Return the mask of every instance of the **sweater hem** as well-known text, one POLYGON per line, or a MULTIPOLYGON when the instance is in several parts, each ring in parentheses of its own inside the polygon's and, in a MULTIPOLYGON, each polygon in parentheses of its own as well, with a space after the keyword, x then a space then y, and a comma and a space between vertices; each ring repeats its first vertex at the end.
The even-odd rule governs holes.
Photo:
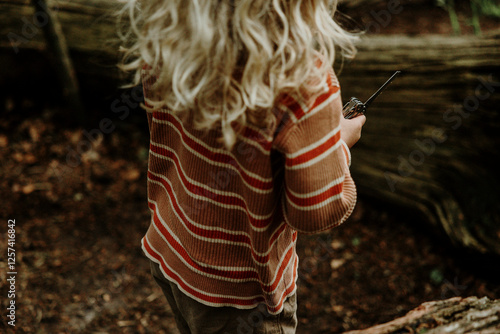
MULTIPOLYGON (((224 302, 216 303, 205 300, 194 295, 188 291, 174 278, 165 271, 162 265, 168 266, 166 264, 156 258, 147 251, 144 244, 144 237, 141 243, 141 247, 146 257, 151 261, 158 265, 165 279, 175 284, 180 291, 190 298, 204 305, 212 307, 233 307, 237 309, 247 310, 256 308, 261 304, 265 305, 268 312, 272 315, 276 315, 282 312, 285 301, 295 293, 297 289, 296 283, 298 276, 296 273, 298 268, 296 266, 293 282, 289 288, 294 287, 290 292, 286 293, 286 289, 283 295, 284 297, 279 309, 273 311, 274 308, 269 306, 265 301, 264 296, 262 295, 248 297, 226 296, 228 298, 244 301, 252 300, 260 298, 264 300, 251 303, 246 305, 224 302)), ((209 292, 205 292, 203 293, 210 294, 209 292)), ((190 283, 183 282, 188 285, 190 283)))

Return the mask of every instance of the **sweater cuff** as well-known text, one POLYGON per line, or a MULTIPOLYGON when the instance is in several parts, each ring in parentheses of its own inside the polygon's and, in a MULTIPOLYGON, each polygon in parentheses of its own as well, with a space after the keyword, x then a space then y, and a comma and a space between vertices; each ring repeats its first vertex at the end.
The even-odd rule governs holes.
POLYGON ((346 156, 347 164, 350 169, 351 166, 351 155, 350 150, 345 142, 341 139, 342 146, 345 156, 346 156))

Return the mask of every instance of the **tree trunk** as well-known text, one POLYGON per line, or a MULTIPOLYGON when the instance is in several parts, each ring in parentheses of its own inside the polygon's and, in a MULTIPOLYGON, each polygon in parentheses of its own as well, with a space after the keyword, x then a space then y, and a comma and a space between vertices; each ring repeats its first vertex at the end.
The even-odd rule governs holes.
MULTIPOLYGON (((117 34, 117 21, 114 15, 120 7, 118 0, 46 0, 48 6, 61 26, 78 81, 83 102, 89 108, 109 108, 109 102, 121 94, 116 87, 124 82, 120 80, 123 78, 116 65, 120 56, 119 51, 120 41, 117 34)), ((5 37, 0 40, 0 111, 4 106, 2 99, 11 99, 20 105, 25 98, 41 102, 47 100, 58 103, 61 93, 66 87, 54 77, 60 61, 49 52, 43 31, 47 24, 46 17, 40 11, 36 11, 28 0, 0 0, 0 17, 2 21, 0 28, 0 35, 5 37)))
POLYGON ((480 252, 500 254, 499 193, 498 165, 494 157, 500 144, 498 106, 500 102, 500 51, 498 34, 481 38, 469 37, 425 36, 419 37, 389 36, 369 37, 361 44, 358 56, 349 64, 345 64, 339 75, 345 101, 353 95, 364 101, 396 70, 403 70, 401 74, 371 106, 366 113, 368 119, 363 131, 362 139, 353 150, 352 170, 360 192, 399 205, 418 210, 435 226, 441 227, 455 244, 480 252))
MULTIPOLYGON (((402 75, 372 104, 367 113, 368 121, 363 130, 363 137, 353 150, 352 170, 360 193, 408 208, 409 214, 418 211, 436 227, 444 231, 456 245, 484 253, 500 254, 499 181, 495 156, 500 143, 498 134, 500 129, 498 110, 500 99, 500 42, 498 33, 482 37, 416 36, 370 36, 361 43, 357 57, 350 63, 344 63, 342 71, 338 71, 345 101, 353 95, 364 101, 396 70, 403 70, 402 75)), ((47 0, 48 4, 60 21, 83 90, 90 91, 84 97, 104 96, 116 90, 119 74, 117 68, 119 40, 116 33, 116 19, 111 15, 120 7, 117 0, 47 0)), ((7 94, 14 90, 28 96, 27 79, 41 78, 41 82, 30 89, 35 93, 51 88, 47 83, 46 60, 44 56, 45 41, 41 30, 44 20, 25 0, 0 0, 1 34, 8 37, 0 40, 0 94, 7 94)))
MULTIPOLYGON (((119 44, 116 32, 116 19, 113 14, 120 8, 119 2, 115 0, 47 0, 47 5, 56 16, 61 24, 67 40, 68 47, 74 51, 96 53, 102 57, 116 58, 117 48, 119 44)), ((19 0, 0 0, 0 17, 2 21, 0 28, 0 35, 7 37, 0 40, 0 47, 10 49, 18 54, 24 48, 44 50, 46 45, 42 30, 48 22, 44 14, 40 11, 35 10, 29 1, 19 0)))
POLYGON ((384 324, 379 325, 365 329, 346 332, 345 334, 384 334, 419 333, 432 334, 447 333, 460 334, 475 333, 492 334, 500 332, 500 300, 490 300, 486 297, 479 299, 475 297, 462 298, 456 297, 447 300, 427 302, 421 305, 404 316, 384 324))

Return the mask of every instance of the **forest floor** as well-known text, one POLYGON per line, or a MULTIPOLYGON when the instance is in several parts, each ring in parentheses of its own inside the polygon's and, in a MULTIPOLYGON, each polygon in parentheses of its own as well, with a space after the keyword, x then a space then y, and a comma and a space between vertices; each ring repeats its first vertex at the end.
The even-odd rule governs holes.
MULTIPOLYGON (((146 181, 148 142, 147 125, 143 114, 132 114, 125 119, 111 118, 115 129, 99 137, 95 136, 102 116, 96 115, 87 127, 68 127, 63 110, 26 103, 20 106, 8 102, 0 121, 0 177, 2 224, 0 228, 0 250, 6 253, 8 245, 7 233, 9 220, 15 220, 15 271, 16 333, 177 333, 172 315, 161 292, 150 276, 148 262, 140 249, 140 240, 149 225, 149 211, 146 204, 146 181)), ((497 259, 478 257, 456 249, 439 232, 432 230, 420 216, 361 195, 352 217, 340 227, 316 236, 300 235, 297 246, 300 259, 298 290, 298 333, 340 333, 344 331, 364 328, 399 317, 423 302, 461 296, 500 298, 500 273, 497 259)), ((411 16, 408 10, 394 17, 386 32, 420 33, 419 27, 427 32, 450 33, 447 13, 435 12, 435 25, 414 20, 414 25, 403 24, 411 16)), ((3 256, 0 261, 1 320, 0 331, 14 332, 6 316, 9 267, 3 256)))

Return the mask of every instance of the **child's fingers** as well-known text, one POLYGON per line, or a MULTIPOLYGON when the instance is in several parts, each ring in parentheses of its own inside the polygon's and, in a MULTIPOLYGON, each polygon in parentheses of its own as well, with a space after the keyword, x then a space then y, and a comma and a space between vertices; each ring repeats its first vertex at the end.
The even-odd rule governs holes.
POLYGON ((365 124, 366 120, 366 116, 364 114, 360 114, 360 115, 354 118, 353 120, 355 120, 360 123, 361 127, 362 126, 365 124))
POLYGON ((361 138, 361 134, 362 128, 366 120, 366 115, 360 115, 356 117, 349 119, 342 119, 341 124, 342 130, 341 134, 342 138, 349 148, 350 148, 361 138))

